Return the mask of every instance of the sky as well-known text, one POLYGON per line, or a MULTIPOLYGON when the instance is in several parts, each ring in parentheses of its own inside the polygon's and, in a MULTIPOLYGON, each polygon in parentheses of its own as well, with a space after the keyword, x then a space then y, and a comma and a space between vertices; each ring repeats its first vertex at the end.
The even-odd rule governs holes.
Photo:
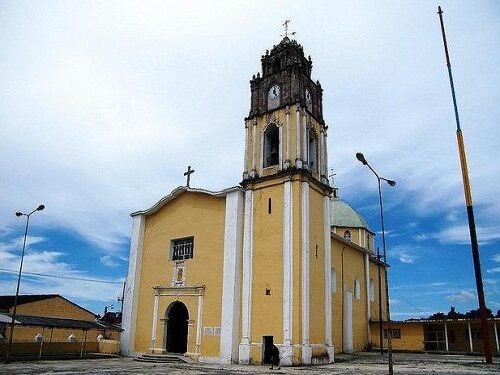
POLYGON ((260 70, 260 55, 280 42, 284 20, 290 19, 290 30, 313 61, 313 79, 319 79, 324 90, 324 117, 328 127, 329 167, 334 169, 341 197, 365 217, 381 240, 376 178, 354 158, 359 151, 381 175, 398 181, 396 187, 383 186, 392 317, 396 320, 425 316, 454 307, 461 313, 478 307, 463 191, 455 134, 455 123, 437 9, 443 7, 463 133, 466 145, 487 304, 492 311, 500 310, 500 166, 500 137, 497 129, 500 116, 500 3, 493 1, 295 1, 203 1, 118 1, 2 1, 0 8, 0 294, 14 294, 26 218, 13 215, 17 211, 28 212, 45 203, 46 209, 32 214, 20 293, 58 293, 101 315, 107 304, 119 310, 118 298, 127 272, 131 225, 129 213, 149 207, 185 181, 183 174, 189 164, 195 169, 190 186, 215 190, 237 185, 243 177, 244 119, 248 114, 250 102, 249 78, 260 70))

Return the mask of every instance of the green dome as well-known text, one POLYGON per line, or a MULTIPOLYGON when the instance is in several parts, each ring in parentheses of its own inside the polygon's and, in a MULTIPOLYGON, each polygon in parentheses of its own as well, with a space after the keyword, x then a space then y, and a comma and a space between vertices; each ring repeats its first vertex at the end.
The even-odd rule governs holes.
POLYGON ((364 228, 371 231, 365 219, 350 206, 346 203, 337 198, 332 197, 330 200, 330 207, 331 211, 330 215, 331 219, 331 226, 353 228, 364 228))

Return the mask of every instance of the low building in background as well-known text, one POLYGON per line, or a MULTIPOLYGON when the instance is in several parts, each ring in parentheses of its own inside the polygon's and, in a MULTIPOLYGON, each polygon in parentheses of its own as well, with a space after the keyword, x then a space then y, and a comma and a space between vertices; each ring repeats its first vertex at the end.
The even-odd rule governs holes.
MULTIPOLYGON (((104 339, 118 342, 120 325, 100 320, 97 315, 86 309, 57 294, 49 294, 45 295, 18 295, 17 307, 13 335, 13 341, 11 355, 16 356, 35 356, 39 358, 54 355, 71 355, 83 357, 88 353, 100 352, 100 342, 104 339)), ((15 296, 0 296, 0 355, 5 357, 11 333, 11 321, 14 308, 15 296)), ((106 351, 110 351, 111 344, 106 346, 106 351)))
MULTIPOLYGON (((396 321, 391 321, 392 341, 393 350, 408 351, 469 353, 483 354, 484 350, 481 332, 481 325, 479 319, 447 319, 443 320, 418 320, 396 321)), ((493 318, 488 321, 489 325, 491 345, 494 351, 500 354, 499 337, 500 318, 493 318)), ((372 344, 376 346, 379 342, 379 321, 371 321, 372 344)), ((387 326, 384 322, 384 347, 387 348, 387 326)))

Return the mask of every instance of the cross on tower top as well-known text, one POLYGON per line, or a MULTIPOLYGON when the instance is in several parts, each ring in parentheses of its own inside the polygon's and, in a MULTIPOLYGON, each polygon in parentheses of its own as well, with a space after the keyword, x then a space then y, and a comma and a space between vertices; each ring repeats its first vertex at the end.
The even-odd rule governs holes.
POLYGON ((289 34, 288 29, 288 23, 291 21, 289 20, 285 20, 285 23, 284 21, 283 25, 285 29, 285 34, 280 35, 286 38, 290 33, 290 35, 294 35, 297 33, 295 32, 290 32, 289 34))
POLYGON ((193 169, 191 169, 191 165, 190 167, 189 165, 187 170, 184 174, 184 176, 188 176, 187 177, 186 187, 190 188, 190 175, 196 171, 193 169))
POLYGON ((333 188, 335 184, 334 182, 334 178, 336 175, 336 173, 334 173, 334 169, 332 167, 331 172, 328 177, 331 178, 331 184, 333 188))

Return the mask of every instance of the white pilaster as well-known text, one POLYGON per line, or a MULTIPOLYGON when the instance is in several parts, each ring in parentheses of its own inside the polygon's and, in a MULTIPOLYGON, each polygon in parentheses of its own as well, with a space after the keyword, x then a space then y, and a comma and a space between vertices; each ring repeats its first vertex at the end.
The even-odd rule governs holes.
POLYGON ((499 340, 497 328, 496 321, 494 321, 494 330, 495 336, 496 348, 497 352, 500 352, 499 340))
POLYGON ((468 324, 468 328, 469 340, 470 352, 473 352, 473 344, 471 330, 471 326, 469 322, 468 324))
POLYGON ((121 333, 120 348, 122 354, 126 356, 132 355, 134 351, 135 341, 136 322, 137 308, 142 260, 142 253, 145 223, 145 215, 138 215, 133 217, 130 251, 129 256, 129 265, 124 294, 122 321, 122 326, 123 332, 121 333))
POLYGON ((252 177, 255 177, 257 161, 256 150, 256 139, 257 127, 257 119, 254 119, 252 129, 252 138, 253 136, 252 143, 252 177))
POLYGON ((226 197, 225 224, 224 231, 224 260, 222 294, 222 308, 221 325, 220 348, 220 362, 223 364, 229 364, 233 362, 237 362, 238 350, 240 290, 243 225, 243 194, 240 190, 229 193, 226 197))
POLYGON ((278 168, 279 170, 283 169, 283 126, 280 125, 279 128, 279 161, 278 168))
POLYGON ((309 164, 308 135, 307 117, 305 109, 304 111, 303 109, 302 123, 301 127, 302 135, 302 146, 303 154, 302 161, 303 159, 303 164, 308 170, 309 168, 309 164))
POLYGON ((324 288, 325 292, 325 343, 330 363, 334 363, 334 350, 332 338, 332 308, 331 273, 332 263, 331 256, 332 258, 331 249, 331 235, 330 212, 330 205, 329 196, 324 196, 324 248, 325 254, 324 258, 325 286, 324 288))
POLYGON ((153 312, 152 326, 151 339, 151 345, 150 349, 152 353, 154 353, 156 348, 156 334, 157 330, 158 314, 158 304, 159 296, 157 291, 156 290, 154 295, 153 312))
POLYGON ((251 317, 252 295, 252 270, 253 248, 253 194, 252 190, 245 190, 244 218, 243 242, 242 291, 242 304, 241 309, 242 313, 241 324, 241 341, 239 347, 239 363, 246 364, 250 363, 251 347, 251 317))
POLYGON ((289 108, 287 105, 285 112, 286 116, 285 120, 286 132, 286 152, 285 169, 289 168, 291 166, 290 157, 290 113, 289 108))
POLYGON ((367 339, 367 344, 370 344, 371 342, 370 321, 371 317, 370 298, 370 282, 369 261, 369 257, 368 253, 365 253, 364 257, 365 279, 366 302, 366 317, 367 333, 366 331, 367 339))
POLYGON ((309 264, 309 192, 309 184, 306 182, 301 182, 301 213, 302 255, 301 253, 302 261, 301 273, 302 285, 302 297, 301 301, 302 313, 302 364, 311 364, 312 354, 312 349, 310 343, 310 334, 309 330, 310 326, 310 293, 309 264))
POLYGON ((318 168, 319 180, 324 183, 323 176, 324 155, 324 137, 323 133, 324 131, 322 126, 320 132, 319 140, 318 161, 318 168))
POLYGON ((291 366, 293 357, 292 335, 293 319, 293 289, 292 285, 293 255, 293 223, 292 182, 287 180, 284 184, 283 223, 283 273, 284 277, 283 294, 283 343, 280 349, 281 364, 284 366, 291 366))
POLYGON ((328 154, 327 135, 327 128, 326 125, 323 133, 324 141, 324 161, 323 165, 324 171, 323 171, 325 178, 324 182, 327 184, 328 184, 328 154))
POLYGON ((449 349, 448 334, 447 325, 448 324, 444 323, 445 339, 445 349, 448 353, 449 349))
POLYGON ((195 353, 199 355, 201 352, 201 347, 202 327, 203 305, 203 295, 198 295, 198 304, 197 313, 196 330, 195 353))
POLYGON ((262 130, 260 134, 260 147, 259 152, 257 157, 259 162, 258 164, 259 168, 258 173, 261 177, 262 176, 262 172, 264 168, 264 137, 265 129, 262 130))
POLYGON ((248 172, 250 168, 249 158, 248 151, 249 142, 250 136, 249 138, 250 129, 247 122, 245 122, 245 144, 244 163, 244 178, 248 178, 248 172))
POLYGON ((301 142, 301 108, 299 103, 297 103, 296 106, 296 168, 302 168, 303 164, 302 163, 301 142))

